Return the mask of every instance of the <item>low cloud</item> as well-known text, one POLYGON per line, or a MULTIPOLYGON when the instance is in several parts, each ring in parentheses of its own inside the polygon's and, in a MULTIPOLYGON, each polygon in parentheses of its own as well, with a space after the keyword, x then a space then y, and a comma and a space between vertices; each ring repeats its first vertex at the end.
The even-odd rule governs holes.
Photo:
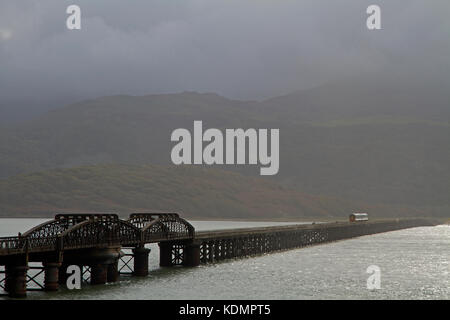
POLYGON ((57 98, 62 101, 114 94, 144 94, 190 90, 215 92, 232 98, 260 99, 314 86, 335 79, 364 72, 391 70, 410 70, 414 74, 421 75, 425 70, 443 81, 448 81, 450 46, 450 23, 448 17, 450 3, 446 0, 429 2, 421 0, 376 0, 382 9, 382 31, 368 31, 365 26, 366 9, 373 1, 344 0, 340 1, 287 0, 283 1, 255 0, 192 0, 178 1, 156 0, 149 1, 81 0, 76 1, 82 10, 82 31, 70 31, 65 28, 66 8, 72 1, 51 0, 38 2, 30 0, 19 1, 3 1, 0 6, 0 105, 17 101, 50 101, 57 98))

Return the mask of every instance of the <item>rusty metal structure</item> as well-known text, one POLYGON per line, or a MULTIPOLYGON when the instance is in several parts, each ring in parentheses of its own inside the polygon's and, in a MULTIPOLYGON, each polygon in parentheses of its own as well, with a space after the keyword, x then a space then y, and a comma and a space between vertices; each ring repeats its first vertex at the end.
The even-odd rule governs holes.
POLYGON ((145 213, 133 213, 127 221, 129 223, 140 230, 141 239, 140 240, 142 244, 172 240, 181 240, 192 239, 194 238, 195 230, 191 224, 185 220, 180 218, 178 214, 174 213, 159 214, 145 213))
POLYGON ((97 213, 82 213, 78 214, 58 214, 51 220, 15 237, 0 237, 0 266, 4 266, 4 271, 0 271, 0 286, 11 297, 25 297, 29 288, 26 284, 35 283, 40 290, 55 291, 67 281, 67 268, 71 265, 81 266, 83 278, 88 272, 88 277, 84 279, 95 285, 118 281, 123 268, 128 269, 133 276, 148 276, 148 262, 150 249, 145 247, 146 244, 159 243, 160 266, 167 267, 179 265, 193 267, 203 263, 212 263, 227 259, 238 258, 285 250, 378 233, 420 226, 435 225, 439 222, 428 219, 401 219, 355 223, 345 222, 309 224, 196 232, 190 223, 175 213, 132 213, 127 220, 120 219, 117 214, 97 213), (44 274, 44 283, 39 283, 36 276, 44 274), (29 266, 30 262, 42 263, 42 267, 29 266), (27 270, 37 269, 37 273, 30 275, 27 270), (132 253, 124 254, 122 249, 130 249, 132 253), (124 265, 119 269, 119 262, 122 258, 124 265))
POLYGON ((128 220, 121 220, 117 214, 95 213, 81 213, 77 214, 57 214, 54 219, 39 225, 26 232, 15 237, 0 237, 0 265, 4 266, 3 277, 0 281, 0 286, 12 297, 26 297, 27 285, 30 281, 36 283, 41 288, 48 291, 58 290, 59 285, 66 282, 68 266, 73 265, 84 267, 90 272, 90 284, 100 284, 117 281, 119 275, 118 262, 121 257, 121 249, 128 247, 133 248, 132 258, 134 259, 133 274, 137 276, 144 276, 148 274, 148 257, 150 250, 144 246, 149 243, 159 243, 167 241, 188 241, 194 239, 194 229, 191 224, 174 213, 167 214, 155 213, 133 213, 128 220), (42 266, 39 273, 45 273, 45 280, 43 286, 26 273, 30 270, 29 262, 41 262, 42 266))

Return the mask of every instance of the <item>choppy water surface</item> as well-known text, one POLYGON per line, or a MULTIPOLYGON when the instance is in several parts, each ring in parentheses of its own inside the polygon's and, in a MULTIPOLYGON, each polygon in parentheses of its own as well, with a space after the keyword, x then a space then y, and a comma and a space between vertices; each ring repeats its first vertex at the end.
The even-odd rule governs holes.
MULTIPOLYGON (((147 278, 139 279, 123 276, 119 283, 97 286, 85 286, 78 291, 61 290, 56 293, 30 292, 28 298, 43 299, 450 299, 450 226, 444 225, 433 227, 422 227, 368 236, 327 244, 244 259, 234 260, 191 268, 159 268, 158 246, 151 245, 150 263, 151 271, 147 278), (377 265, 381 270, 381 290, 368 290, 366 268, 371 265, 377 265)), ((45 220, 33 219, 0 219, 0 236, 12 235, 21 232, 45 220)), ((197 230, 205 230, 286 224, 285 223, 195 221, 193 223, 197 230)))

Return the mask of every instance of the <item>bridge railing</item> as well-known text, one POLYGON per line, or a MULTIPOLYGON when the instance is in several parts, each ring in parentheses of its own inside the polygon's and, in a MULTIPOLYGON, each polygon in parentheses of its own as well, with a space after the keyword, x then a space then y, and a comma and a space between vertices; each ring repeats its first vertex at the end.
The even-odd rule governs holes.
POLYGON ((41 252, 54 251, 58 249, 60 247, 59 242, 59 236, 47 236, 49 237, 31 238, 33 237, 27 238, 27 242, 28 250, 31 252, 41 252))
POLYGON ((3 254, 12 254, 24 252, 26 248, 27 244, 27 239, 22 237, 0 237, 0 253, 3 254))

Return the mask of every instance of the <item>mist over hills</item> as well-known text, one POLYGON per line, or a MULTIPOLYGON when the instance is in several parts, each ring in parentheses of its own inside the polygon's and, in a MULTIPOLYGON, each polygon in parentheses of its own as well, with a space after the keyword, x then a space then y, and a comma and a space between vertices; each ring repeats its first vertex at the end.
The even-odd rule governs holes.
POLYGON ((390 73, 374 74, 350 77, 307 90, 302 90, 286 95, 272 98, 263 102, 263 114, 272 118, 278 114, 283 121, 304 122, 312 122, 341 121, 340 125, 347 120, 369 120, 388 123, 403 122, 420 122, 424 123, 432 121, 441 122, 448 125, 450 118, 450 108, 449 104, 450 94, 449 81, 445 82, 416 78, 408 79, 406 74, 396 74, 390 73), (297 118, 291 118, 294 114, 297 118))
MULTIPOLYGON (((0 129, 0 175, 3 186, 25 181, 15 175, 46 170, 50 176, 55 168, 68 168, 109 163, 139 166, 143 164, 170 165, 170 151, 174 144, 170 140, 170 134, 176 127, 192 130, 193 120, 202 120, 205 128, 280 128, 280 170, 278 175, 267 178, 243 178, 259 175, 256 166, 223 166, 210 168, 202 183, 210 179, 214 182, 229 174, 226 170, 237 171, 242 183, 246 180, 247 189, 257 188, 260 179, 291 191, 277 193, 281 202, 290 202, 281 196, 290 192, 313 195, 322 199, 341 199, 335 210, 349 210, 353 206, 341 203, 393 206, 417 210, 425 214, 448 215, 450 206, 450 90, 443 84, 387 78, 356 77, 260 102, 230 100, 215 94, 202 94, 191 92, 142 96, 111 96, 81 102, 52 111, 26 122, 0 129), (213 173, 215 169, 220 169, 220 178, 213 173)), ((275 203, 273 190, 256 189, 275 203)), ((253 216, 251 210, 245 213, 244 207, 250 208, 249 203, 239 209, 233 209, 229 210, 253 216)), ((111 173, 117 170, 117 175, 126 176, 123 170, 113 166, 107 170, 111 173)), ((12 205, 3 197, 4 209, 12 210, 12 205)), ((320 211, 309 210, 311 214, 321 215, 320 211)))
POLYGON ((294 190, 260 177, 250 177, 229 171, 191 166, 131 165, 111 165, 82 166, 68 169, 56 169, 28 174, 23 174, 0 180, 0 215, 38 216, 48 216, 56 212, 115 212, 119 213, 140 212, 177 212, 186 217, 200 218, 231 219, 245 218, 250 219, 282 220, 297 219, 328 219, 333 217, 346 218, 350 211, 369 211, 373 217, 399 216, 423 216, 425 211, 404 207, 380 205, 368 205, 355 201, 349 201, 333 197, 311 195, 294 190))

